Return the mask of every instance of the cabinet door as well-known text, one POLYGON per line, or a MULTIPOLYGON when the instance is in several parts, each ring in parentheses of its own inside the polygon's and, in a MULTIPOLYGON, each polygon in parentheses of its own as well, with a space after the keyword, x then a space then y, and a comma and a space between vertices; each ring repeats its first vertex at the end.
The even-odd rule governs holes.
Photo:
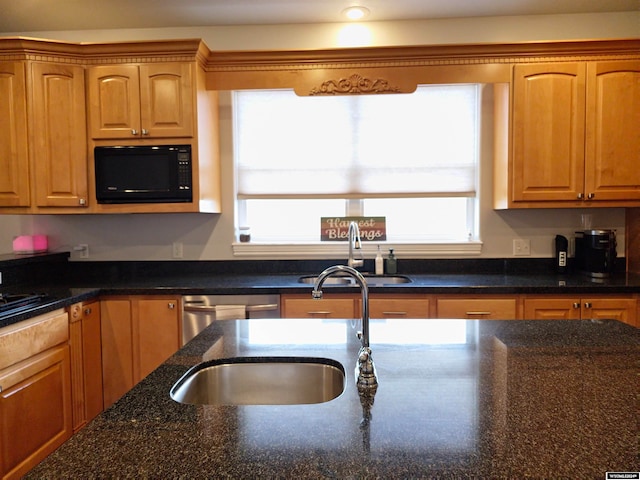
POLYGON ((140 83, 141 131, 143 136, 158 137, 193 137, 194 94, 190 64, 168 64, 152 64, 140 66, 140 83))
POLYGON ((0 462, 0 477, 5 478, 19 478, 53 451, 72 435, 71 391, 69 373, 69 346, 65 344, 36 355, 8 369, 0 371, 0 462))
POLYGON ((595 200, 640 200, 640 135, 638 131, 640 124, 640 61, 614 61, 610 62, 589 62, 587 73, 587 105, 586 196, 595 200))
POLYGON ((635 299, 631 298, 586 298, 582 300, 582 319, 613 319, 636 326, 636 309, 637 303, 635 299))
POLYGON ((377 296, 369 299, 369 315, 371 319, 386 318, 421 318, 419 319, 429 318, 429 307, 430 303, 428 298, 416 298, 397 296, 393 297, 377 296))
POLYGON ((28 143, 27 136, 27 118, 26 95, 25 67, 22 62, 6 62, 0 64, 0 172, 0 206, 16 207, 30 205, 29 172, 28 143))
POLYGON ((89 422, 103 410, 103 392, 102 359, 101 328, 100 306, 99 302, 93 302, 82 306, 82 323, 83 335, 82 339, 83 351, 83 363, 84 369, 83 373, 84 389, 84 394, 86 422, 89 422))
POLYGON ((134 361, 134 377, 136 382, 144 378, 180 348, 180 319, 179 298, 139 298, 132 301, 133 317, 134 361))
POLYGON ((31 68, 32 77, 31 130, 31 164, 34 170, 33 180, 37 207, 83 207, 87 205, 88 175, 84 83, 84 70, 81 66, 38 63, 32 63, 31 68))
POLYGON ((102 367, 103 375, 103 394, 104 408, 107 408, 133 387, 134 383, 132 338, 131 311, 130 301, 126 299, 109 299, 101 301, 101 308, 102 367))
POLYGON ((528 320, 535 319, 549 320, 564 319, 568 320, 581 318, 581 300, 578 298, 543 298, 528 298, 524 300, 524 319, 528 320))
POLYGON ((441 298, 436 301, 438 318, 487 319, 496 319, 509 320, 517 318, 516 300, 513 298, 461 298, 441 298))
POLYGON ((345 318, 349 319, 358 317, 357 297, 352 296, 344 296, 328 295, 324 298, 315 300, 306 295, 304 296, 291 296, 281 295, 281 302, 282 314, 284 318, 345 318))
POLYGON ((512 174, 513 192, 513 201, 576 201, 584 193, 585 87, 585 63, 558 63, 547 64, 516 65, 514 69, 512 122, 513 162, 512 174))
POLYGON ((135 65, 105 65, 92 67, 88 69, 89 115, 91 137, 95 139, 123 139, 139 137, 141 128, 140 111, 139 68, 135 65))

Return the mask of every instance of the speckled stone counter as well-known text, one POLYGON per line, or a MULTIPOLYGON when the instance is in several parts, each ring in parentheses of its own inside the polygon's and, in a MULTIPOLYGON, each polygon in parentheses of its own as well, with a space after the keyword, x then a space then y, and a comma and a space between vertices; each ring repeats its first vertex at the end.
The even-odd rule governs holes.
POLYGON ((638 471, 638 414, 640 351, 640 330, 614 321, 536 321, 392 320, 371 322, 371 342, 380 382, 370 410, 366 410, 354 384, 353 372, 358 344, 352 322, 336 320, 289 320, 217 321, 28 474, 27 478, 386 478, 604 478, 607 471, 638 471), (348 373, 344 394, 329 402, 311 405, 204 406, 178 404, 169 397, 169 389, 189 367, 209 358, 251 356, 318 356, 340 361, 348 373))

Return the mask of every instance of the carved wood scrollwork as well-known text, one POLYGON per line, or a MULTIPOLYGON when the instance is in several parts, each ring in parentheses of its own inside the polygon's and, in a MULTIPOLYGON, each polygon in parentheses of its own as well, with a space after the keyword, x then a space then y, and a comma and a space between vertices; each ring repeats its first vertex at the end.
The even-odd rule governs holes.
POLYGON ((387 80, 379 78, 374 80, 358 74, 354 74, 347 78, 343 78, 336 80, 328 80, 324 82, 318 87, 314 87, 309 93, 310 96, 321 95, 360 94, 401 93, 400 87, 394 86, 390 86, 387 80))

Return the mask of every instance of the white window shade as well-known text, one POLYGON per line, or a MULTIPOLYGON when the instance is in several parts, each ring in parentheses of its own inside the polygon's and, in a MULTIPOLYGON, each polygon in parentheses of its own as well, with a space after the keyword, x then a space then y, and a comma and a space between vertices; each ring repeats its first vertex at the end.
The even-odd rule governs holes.
POLYGON ((414 94, 373 95, 326 97, 298 97, 290 90, 235 92, 236 150, 238 181, 238 198, 370 198, 383 197, 475 196, 478 128, 478 87, 474 85, 420 86, 414 94))

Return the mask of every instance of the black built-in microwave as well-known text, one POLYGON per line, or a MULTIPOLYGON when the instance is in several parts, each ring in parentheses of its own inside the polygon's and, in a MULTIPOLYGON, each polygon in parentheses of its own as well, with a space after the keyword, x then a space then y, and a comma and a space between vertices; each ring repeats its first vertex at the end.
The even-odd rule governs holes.
POLYGON ((107 204, 151 203, 168 203, 191 202, 193 198, 192 187, 192 162, 190 145, 162 145, 158 146, 122 146, 94 147, 96 197, 98 203, 107 204))

